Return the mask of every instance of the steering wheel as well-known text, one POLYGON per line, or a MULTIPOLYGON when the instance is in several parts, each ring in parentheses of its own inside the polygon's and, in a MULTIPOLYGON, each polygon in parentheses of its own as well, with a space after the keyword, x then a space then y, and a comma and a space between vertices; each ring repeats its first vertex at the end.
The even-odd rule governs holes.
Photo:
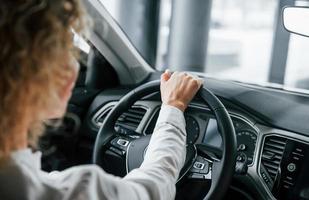
MULTIPOLYGON (((211 185, 209 190, 204 199, 222 199, 228 188, 231 180, 234 173, 236 161, 236 137, 233 124, 229 115, 226 109, 219 99, 211 92, 207 88, 201 88, 197 94, 204 102, 213 113, 216 118, 218 129, 222 138, 222 153, 221 158, 214 156, 216 152, 211 152, 211 149, 206 149, 203 160, 199 159, 198 166, 195 165, 198 155, 194 145, 187 145, 187 154, 185 164, 180 174, 179 178, 185 177, 190 171, 202 166, 207 168, 207 174, 202 175, 204 179, 211 180, 211 185)), ((156 92, 160 92, 160 81, 153 81, 138 87, 127 94, 114 106, 105 119, 98 133, 95 143, 93 154, 93 162, 101 167, 103 163, 103 153, 113 144, 119 145, 120 153, 126 156, 126 168, 127 172, 139 167, 143 160, 144 155, 150 140, 150 136, 139 135, 139 137, 130 137, 127 135, 120 134, 115 131, 115 124, 120 115, 129 109, 137 101, 148 95, 152 94, 156 92)))

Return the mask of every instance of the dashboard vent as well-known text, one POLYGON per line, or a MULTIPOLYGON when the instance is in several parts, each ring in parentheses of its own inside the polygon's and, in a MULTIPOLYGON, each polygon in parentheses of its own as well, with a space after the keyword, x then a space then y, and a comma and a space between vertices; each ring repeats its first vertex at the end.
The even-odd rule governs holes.
MULTIPOLYGON (((118 119, 116 123, 116 126, 120 126, 135 131, 139 125, 144 116, 146 112, 146 109, 139 107, 132 107, 127 111, 122 114, 118 119)), ((113 107, 113 106, 108 108, 97 117, 95 121, 98 126, 101 126, 106 117, 113 107)))
POLYGON ((95 120, 95 122, 97 126, 101 126, 104 121, 106 117, 109 113, 113 107, 112 105, 111 107, 109 107, 102 112, 95 120))
POLYGON ((262 161, 261 161, 264 166, 266 170, 269 174, 272 180, 274 181, 279 169, 279 168, 283 155, 287 141, 287 139, 285 138, 280 137, 276 136, 269 136, 265 138, 265 140, 262 155, 262 161))
POLYGON ((131 108, 126 112, 121 115, 118 119, 116 123, 116 125, 118 125, 132 130, 136 130, 138 126, 143 118, 146 112, 146 110, 142 108, 138 107, 134 107, 136 108, 131 108))

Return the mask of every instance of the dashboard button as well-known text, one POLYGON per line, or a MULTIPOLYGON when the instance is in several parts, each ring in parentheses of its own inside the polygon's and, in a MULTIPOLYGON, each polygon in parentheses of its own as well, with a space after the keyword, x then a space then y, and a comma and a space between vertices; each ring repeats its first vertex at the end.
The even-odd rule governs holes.
POLYGON ((244 160, 242 156, 238 155, 237 157, 237 161, 243 162, 242 161, 244 160))
POLYGON ((242 162, 246 162, 247 161, 247 157, 246 154, 242 153, 241 153, 237 156, 236 160, 237 158, 237 161, 242 162))
POLYGON ((294 163, 290 163, 287 167, 287 170, 290 172, 294 172, 296 169, 296 165, 294 163))
POLYGON ((246 150, 246 145, 244 144, 240 144, 238 148, 238 150, 242 151, 246 150))

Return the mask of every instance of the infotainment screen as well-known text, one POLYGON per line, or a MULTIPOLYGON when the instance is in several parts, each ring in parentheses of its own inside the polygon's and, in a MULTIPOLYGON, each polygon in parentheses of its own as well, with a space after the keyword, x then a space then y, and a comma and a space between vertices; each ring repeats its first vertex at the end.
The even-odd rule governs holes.
POLYGON ((206 144, 214 147, 221 148, 222 146, 222 139, 217 127, 217 122, 214 118, 210 118, 208 122, 207 128, 203 139, 203 144, 206 144))

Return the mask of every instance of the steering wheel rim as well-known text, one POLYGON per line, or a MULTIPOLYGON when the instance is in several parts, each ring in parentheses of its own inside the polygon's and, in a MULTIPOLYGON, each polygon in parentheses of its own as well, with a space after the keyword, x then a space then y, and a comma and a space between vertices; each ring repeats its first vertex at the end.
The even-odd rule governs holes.
MULTIPOLYGON (((236 156, 237 151, 236 146, 236 135, 232 121, 226 109, 219 99, 210 91, 204 87, 199 90, 198 94, 215 116, 219 132, 222 138, 223 148, 221 162, 214 162, 212 173, 216 178, 212 180, 211 186, 207 194, 204 199, 221 199, 227 190, 235 170, 236 156)), ((105 119, 97 135, 93 153, 93 163, 102 166, 102 153, 106 145, 115 135, 114 125, 119 116, 129 108, 137 101, 146 96, 160 91, 160 81, 151 81, 134 89, 127 94, 114 106, 105 119)))

